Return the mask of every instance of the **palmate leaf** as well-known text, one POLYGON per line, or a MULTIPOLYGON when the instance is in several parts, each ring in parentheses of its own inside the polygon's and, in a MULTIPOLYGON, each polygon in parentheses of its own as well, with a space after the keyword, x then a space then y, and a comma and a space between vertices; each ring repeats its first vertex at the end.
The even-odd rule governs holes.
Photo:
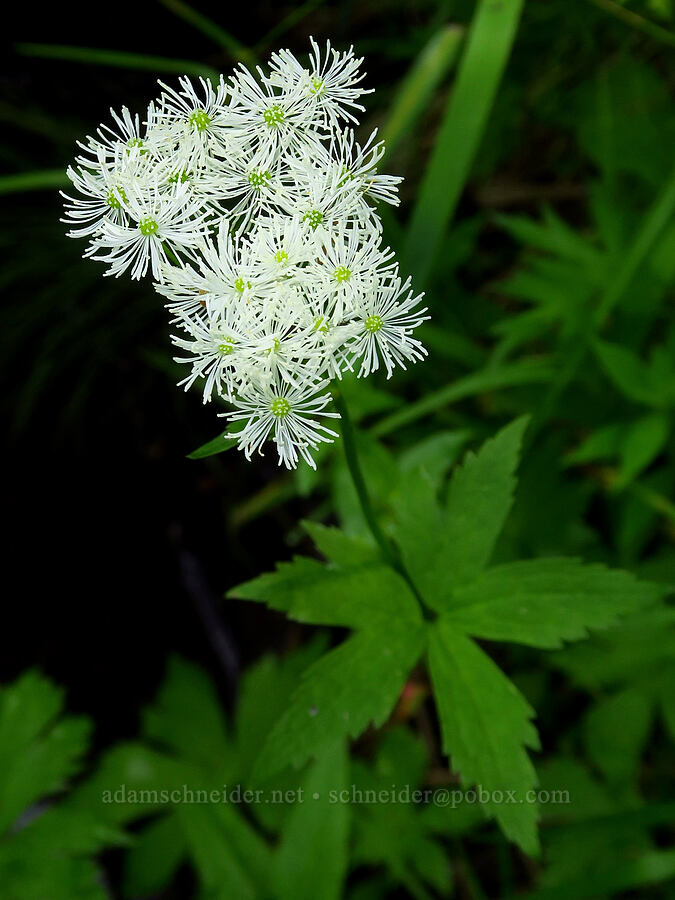
POLYGON ((284 611, 297 621, 336 625, 359 629, 356 633, 306 670, 288 708, 270 732, 253 771, 257 778, 265 778, 291 764, 299 766, 326 747, 346 737, 357 737, 371 723, 382 724, 392 710, 410 670, 423 652, 425 633, 418 604, 404 579, 382 562, 364 561, 372 557, 374 551, 364 542, 325 528, 309 526, 320 547, 337 562, 325 565, 311 559, 296 558, 293 562, 279 565, 276 572, 262 576, 229 591, 230 596, 259 600, 284 611))
POLYGON ((421 655, 425 640, 425 630, 421 622, 392 620, 387 630, 369 629, 358 632, 306 669, 288 708, 272 729, 257 762, 255 772, 261 779, 289 765, 299 766, 328 746, 345 737, 358 737, 370 723, 379 726, 388 718, 410 671, 421 655))
POLYGON ((88 746, 91 727, 88 720, 81 718, 57 719, 63 707, 63 692, 36 671, 28 671, 16 682, 0 690, 0 834, 8 829, 26 808, 45 794, 60 790, 68 778, 79 768, 80 758, 88 746))
POLYGON ((599 564, 585 565, 576 559, 552 558, 509 563, 486 570, 470 584, 456 589, 451 608, 443 617, 455 627, 478 638, 519 643, 542 648, 558 648, 565 642, 588 637, 588 629, 605 628, 615 623, 620 617, 658 600, 663 591, 659 586, 639 581, 629 572, 610 570, 599 564))
POLYGON ((536 775, 525 748, 537 749, 539 745, 537 732, 531 721, 534 712, 515 687, 487 655, 459 630, 442 618, 430 630, 429 664, 442 732, 444 750, 450 757, 464 784, 475 784, 486 792, 483 807, 496 817, 506 835, 531 855, 539 851, 536 827, 537 807, 528 793, 536 785, 536 775))
POLYGON ((355 865, 385 865, 390 883, 406 888, 411 897, 427 899, 431 896, 427 884, 442 896, 450 895, 452 888, 452 872, 446 850, 438 836, 447 836, 447 827, 438 829, 426 814, 431 809, 443 809, 430 803, 414 803, 414 792, 422 788, 429 763, 429 755, 425 742, 406 728, 398 727, 386 731, 381 737, 373 760, 367 764, 362 760, 354 760, 352 766, 353 789, 357 798, 365 800, 354 805, 354 838, 353 861, 355 865), (393 800, 401 797, 400 791, 406 791, 411 802, 369 803, 367 798, 378 796, 380 791, 393 800))
POLYGON ((488 794, 484 807, 495 816, 506 834, 528 852, 536 852, 536 804, 527 801, 527 791, 533 788, 536 779, 525 748, 537 746, 537 734, 529 718, 534 714, 517 690, 469 636, 549 648, 559 647, 563 641, 586 637, 589 629, 609 627, 619 618, 659 599, 662 588, 639 582, 633 575, 569 559, 538 559, 485 568, 511 505, 520 443, 526 420, 521 419, 507 426, 453 473, 445 506, 437 499, 435 486, 421 469, 404 479, 396 505, 398 539, 406 565, 426 605, 441 614, 430 627, 429 663, 446 753, 465 784, 478 783, 488 794), (517 802, 497 804, 491 791, 516 791, 517 802))
MULTIPOLYGON (((180 659, 172 659, 157 700, 143 715, 144 742, 120 745, 107 753, 94 776, 77 789, 72 801, 78 809, 96 809, 110 826, 117 826, 152 817, 135 836, 126 860, 125 895, 134 897, 164 891, 181 865, 189 861, 196 869, 204 897, 228 890, 230 896, 259 900, 279 894, 273 884, 273 851, 266 837, 253 826, 238 799, 221 800, 224 785, 245 790, 252 756, 273 722, 279 706, 284 707, 300 673, 322 648, 315 642, 283 660, 263 659, 243 676, 240 702, 233 727, 227 727, 214 686, 199 667, 180 659), (218 801, 205 802, 211 791, 216 793, 218 801), (165 843, 159 859, 155 851, 165 843), (172 792, 177 791, 178 800, 172 800, 172 792), (191 792, 183 802, 184 790, 191 792)), ((256 813, 255 807, 248 806, 246 811, 256 813)))
POLYGON ((477 454, 468 453, 462 465, 456 469, 450 482, 446 507, 442 508, 435 500, 433 484, 416 475, 406 480, 405 490, 400 492, 396 505, 397 519, 397 538, 401 546, 405 564, 415 583, 430 606, 440 611, 448 607, 453 588, 472 580, 488 562, 512 503, 516 482, 515 474, 522 438, 528 419, 524 417, 514 421, 485 443, 477 454))
POLYGON ((418 606, 404 579, 383 563, 377 562, 340 568, 330 568, 312 559, 296 557, 293 562, 278 564, 276 573, 262 575, 229 591, 227 596, 245 599, 262 601, 272 608, 286 612, 293 619, 300 622, 357 628, 384 625, 390 618, 419 619, 418 606))
POLYGON ((274 882, 276 887, 275 896, 279 900, 338 900, 343 894, 342 890, 348 863, 348 845, 350 812, 348 804, 334 800, 347 787, 349 762, 344 742, 340 742, 321 753, 310 768, 302 784, 303 800, 295 805, 286 821, 280 846, 275 858, 274 882))
POLYGON ((14 683, 0 689, 0 894, 12 900, 34 900, 39 897, 49 897, 55 900, 104 900, 105 896, 97 866, 91 855, 107 844, 119 842, 120 836, 116 829, 106 828, 104 818, 96 816, 90 809, 69 809, 66 799, 56 804, 53 797, 41 808, 33 805, 66 787, 68 779, 80 768, 81 758, 89 744, 90 722, 82 718, 60 718, 63 706, 63 692, 50 681, 35 671, 28 671, 14 683))

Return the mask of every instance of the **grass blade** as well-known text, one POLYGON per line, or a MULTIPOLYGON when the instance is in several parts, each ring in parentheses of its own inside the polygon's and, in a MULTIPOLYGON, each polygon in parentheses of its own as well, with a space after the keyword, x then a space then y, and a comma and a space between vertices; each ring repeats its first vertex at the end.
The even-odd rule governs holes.
POLYGON ((387 152, 391 153, 401 140, 412 128, 438 87, 457 60, 465 29, 455 25, 448 25, 435 34, 419 54, 401 83, 392 104, 387 121, 380 136, 385 142, 387 152))
POLYGON ((621 21, 628 26, 641 32, 656 40, 675 47, 675 33, 645 18, 634 11, 626 8, 611 0, 587 0, 594 6, 621 21))
POLYGON ((416 287, 421 287, 427 279, 449 222, 455 210, 484 130, 517 29, 524 0, 480 0, 467 37, 467 43, 456 80, 429 164, 421 184, 416 205, 409 226, 402 269, 414 273, 416 287))
POLYGON ((63 45, 34 43, 20 43, 15 46, 16 51, 21 55, 46 59, 53 59, 122 68, 150 71, 156 73, 190 74, 218 80, 219 76, 215 69, 207 65, 194 61, 155 56, 119 51, 63 45))
POLYGON ((325 0, 307 0, 295 8, 272 27, 262 38, 255 47, 261 52, 266 51, 280 37, 296 25, 314 11, 325 3, 325 0))
POLYGON ((70 183, 64 168, 55 170, 47 170, 13 174, 0 176, 0 195, 39 190, 53 189, 66 186, 70 183))
POLYGON ((194 9, 182 0, 158 0, 166 9, 192 26, 225 50, 236 60, 251 66, 256 64, 257 59, 254 53, 237 39, 207 16, 194 9))
POLYGON ((426 396, 379 421, 370 431, 376 436, 382 436, 411 423, 450 404, 466 398, 494 390, 528 384, 548 382, 554 370, 547 360, 526 360, 477 372, 464 377, 426 396))

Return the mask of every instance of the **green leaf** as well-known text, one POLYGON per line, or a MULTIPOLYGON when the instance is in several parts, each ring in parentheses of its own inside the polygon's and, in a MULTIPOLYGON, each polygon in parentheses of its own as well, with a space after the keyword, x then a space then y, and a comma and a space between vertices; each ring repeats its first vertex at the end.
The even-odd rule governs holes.
POLYGON ((597 897, 606 896, 613 896, 675 879, 675 851, 671 850, 646 852, 627 860, 615 861, 609 866, 599 868, 595 866, 592 872, 577 880, 570 880, 556 886, 535 891, 527 895, 528 900, 592 900, 597 897))
POLYGON ((507 837, 519 844, 526 853, 535 854, 539 851, 536 827, 537 807, 528 794, 536 785, 536 774, 524 747, 539 748, 537 732, 531 721, 534 712, 515 687, 485 653, 446 620, 440 618, 430 631, 429 661, 433 687, 441 726, 444 751, 449 755, 453 769, 458 772, 464 785, 474 784, 486 794, 482 806, 496 818, 507 837))
POLYGON ((463 29, 455 25, 446 25, 434 32, 432 37, 416 58, 411 68, 404 77, 391 104, 386 122, 380 136, 384 141, 389 155, 403 138, 409 136, 413 127, 451 67, 455 64, 464 34, 463 29))
POLYGON ((251 67, 258 62, 255 54, 221 26, 202 13, 194 9, 182 0, 160 0, 163 6, 212 40, 231 55, 234 60, 242 62, 251 67))
POLYGON ((403 427, 443 408, 468 397, 485 394, 497 390, 523 385, 545 383, 550 380, 554 371, 549 361, 542 359, 524 360, 490 368, 467 375, 440 389, 426 394, 421 400, 408 404, 401 410, 378 421, 370 431, 374 435, 379 437, 396 431, 403 427))
POLYGON ((25 56, 85 63, 89 64, 139 70, 149 70, 154 73, 170 73, 202 76, 217 83, 219 75, 214 68, 198 62, 170 57, 164 57, 121 51, 73 46, 27 42, 16 44, 16 52, 25 56))
POLYGON ((403 452, 399 458, 399 467, 403 473, 424 471, 434 485, 440 485, 442 479, 457 460, 461 451, 472 436, 471 432, 466 429, 456 431, 440 431, 424 439, 403 452))
POLYGON ((232 437, 229 429, 217 437, 207 442, 187 455, 187 458, 195 460, 206 458, 226 451, 237 445, 238 437, 232 437))
POLYGON ((651 727, 653 715, 653 702, 649 695, 636 688, 627 688, 595 704, 587 715, 585 723, 585 744, 589 758, 600 772, 623 791, 633 786, 637 776, 637 770, 651 727))
POLYGON ((468 453, 462 465, 454 471, 449 488, 446 509, 441 508, 435 499, 433 484, 422 475, 407 480, 395 503, 398 522, 396 536, 401 546, 404 562, 416 585, 429 605, 438 610, 447 609, 452 603, 450 598, 453 589, 473 579, 488 562, 511 505, 516 482, 515 473, 523 433, 528 419, 523 417, 506 426, 493 438, 485 442, 477 454, 468 453))
POLYGON ((349 764, 345 747, 342 742, 324 750, 310 768, 301 786, 302 796, 294 806, 285 825, 274 865, 274 896, 280 900, 339 900, 343 895, 343 884, 346 874, 348 859, 347 847, 350 813, 349 804, 339 800, 340 792, 347 788, 349 764))
POLYGON ((414 271, 418 288, 426 281, 444 237, 447 226, 455 210, 486 125, 516 32, 522 7, 522 0, 503 0, 498 4, 488 0, 480 0, 471 24, 458 74, 434 148, 418 193, 418 199, 411 219, 404 254, 404 271, 414 271))
POLYGON ((217 771, 227 765, 231 754, 220 702, 212 683, 201 668, 177 657, 170 657, 166 677, 155 702, 143 715, 143 735, 170 749, 187 761, 213 768, 217 771))
POLYGON ((574 683, 590 690, 608 686, 651 679, 659 683, 667 677, 664 670, 670 667, 675 660, 675 609, 663 604, 627 617, 618 625, 611 629, 597 634, 589 641, 552 654, 548 659, 553 665, 562 669, 570 676, 574 683))
POLYGON ((667 401, 664 383, 654 375, 651 369, 626 347, 600 340, 596 340, 593 345, 597 357, 605 372, 623 394, 636 402, 651 407, 658 407, 664 405, 667 401))
POLYGON ((53 190, 57 188, 66 188, 70 183, 65 170, 48 170, 29 172, 22 172, 14 174, 0 176, 0 195, 37 190, 53 190))
POLYGON ((398 698, 410 670, 421 654, 425 638, 424 627, 411 621, 400 623, 393 618, 386 631, 365 630, 356 634, 316 662, 307 669, 289 707, 271 731, 256 765, 257 777, 264 777, 292 764, 297 767, 330 745, 347 736, 358 737, 371 722, 377 727, 386 720, 398 698))
POLYGON ((622 616, 657 601, 663 592, 659 586, 639 581, 629 572, 608 569, 600 564, 586 565, 575 559, 552 558, 514 562, 491 568, 480 574, 471 584, 456 588, 445 618, 456 627, 476 637, 490 640, 507 641, 545 648, 558 648, 564 642, 587 638, 589 629, 608 628, 622 616))
MULTIPOLYGON (((243 673, 239 688, 235 717, 236 739, 240 770, 240 777, 243 783, 248 783, 255 758, 279 715, 280 711, 286 708, 304 670, 325 652, 328 634, 321 632, 308 642, 282 658, 270 655, 265 655, 243 673)), ((263 807, 257 807, 256 812, 260 812, 263 807)))
POLYGON ((673 685, 675 677, 675 659, 673 665, 666 672, 666 677, 662 679, 660 694, 660 704, 665 725, 673 742, 675 742, 675 691, 673 691, 673 685))
POLYGON ((79 769, 80 759, 89 745, 90 722, 83 718, 57 719, 63 704, 63 692, 36 671, 29 671, 13 684, 0 689, 0 834, 10 827, 25 809, 45 794, 52 793, 63 788, 67 779, 79 769))
POLYGON ((335 527, 328 527, 317 522, 305 521, 303 526, 314 542, 317 548, 326 559, 336 565, 346 567, 375 562, 380 559, 380 551, 370 542, 362 538, 352 536, 335 527))
POLYGON ((83 811, 71 812, 59 807, 52 807, 12 835, 11 839, 0 842, 0 878, 3 900, 40 900, 47 897, 51 900, 108 900, 110 894, 104 889, 102 876, 95 861, 85 855, 99 850, 106 841, 110 843, 110 835, 104 837, 96 818, 90 813, 83 811))
POLYGON ((312 559, 296 557, 292 563, 278 563, 276 572, 262 575, 229 591, 227 596, 264 602, 271 608, 286 612, 289 617, 301 622, 357 628, 387 623, 391 618, 395 621, 408 620, 414 625, 420 618, 418 603, 403 578, 383 563, 367 563, 347 568, 331 568, 312 559))
POLYGON ((620 449, 621 465, 617 478, 613 485, 615 489, 625 488, 645 469, 650 465, 666 446, 671 428, 669 416, 655 413, 636 420, 628 428, 620 449))
POLYGON ((136 836, 134 842, 125 855, 124 886, 125 896, 132 898, 145 896, 162 892, 170 883, 185 857, 187 849, 185 839, 176 817, 168 816, 155 819, 136 836))
POLYGON ((271 853, 266 843, 240 813, 228 803, 203 805, 195 804, 179 804, 176 813, 197 868, 203 888, 209 891, 228 891, 215 896, 235 897, 239 900, 261 900, 269 894, 264 885, 269 875, 271 864, 271 853))

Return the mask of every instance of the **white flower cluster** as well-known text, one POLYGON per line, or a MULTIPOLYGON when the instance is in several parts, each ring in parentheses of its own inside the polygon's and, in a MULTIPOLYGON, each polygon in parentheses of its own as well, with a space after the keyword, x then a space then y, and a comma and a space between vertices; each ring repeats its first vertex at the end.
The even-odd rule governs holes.
POLYGON ((319 420, 338 415, 327 410, 329 381, 351 370, 364 377, 384 365, 389 377, 396 366, 419 360, 427 353, 412 331, 426 318, 407 280, 402 283, 392 251, 382 245, 382 226, 375 207, 379 200, 396 205, 399 179, 376 171, 385 148, 374 132, 362 147, 351 130, 362 93, 359 59, 326 46, 324 54, 313 40, 309 69, 286 50, 272 55, 268 75, 258 68, 258 80, 243 66, 215 86, 203 78, 196 87, 184 76, 177 91, 163 84, 160 98, 149 105, 143 122, 126 109, 113 116, 116 128, 100 127, 96 137, 89 137, 68 174, 79 196, 65 197, 70 236, 90 239, 84 255, 109 264, 107 274, 142 278, 150 269, 157 290, 165 297, 177 332, 173 339, 190 371, 182 385, 202 381, 205 402, 217 394, 235 408, 225 415, 230 422, 243 422, 237 438, 248 459, 271 436, 281 463, 294 468, 300 455, 314 467, 311 451, 337 435, 319 420))

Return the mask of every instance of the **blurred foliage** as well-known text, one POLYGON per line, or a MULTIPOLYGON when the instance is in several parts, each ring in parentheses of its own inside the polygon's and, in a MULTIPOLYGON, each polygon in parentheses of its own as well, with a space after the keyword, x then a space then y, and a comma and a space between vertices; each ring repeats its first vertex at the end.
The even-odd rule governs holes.
POLYGON ((90 723, 62 715, 62 693, 32 670, 0 690, 0 895, 3 900, 85 900, 108 897, 289 898, 546 898, 673 897, 675 874, 673 747, 675 740, 675 551, 673 408, 675 401, 675 198, 674 11, 670 0, 502 1, 269 4, 231 15, 163 0, 151 10, 153 43, 116 28, 103 49, 94 26, 50 46, 21 39, 14 59, 36 73, 27 88, 10 84, 0 117, 18 137, 2 145, 1 203, 5 418, 17 447, 46 447, 45 430, 87 438, 87 419, 119 377, 131 409, 154 404, 164 381, 181 452, 189 452, 227 487, 224 528, 232 541, 272 522, 278 556, 302 555, 262 577, 255 550, 218 586, 233 596, 259 600, 305 625, 299 635, 279 623, 274 655, 264 654, 243 673, 232 712, 200 666, 172 657, 156 700, 143 714, 138 736, 86 761, 90 723), (401 209, 385 218, 386 237, 427 292, 433 320, 422 328, 431 359, 387 384, 343 384, 373 509, 431 609, 421 618, 410 585, 378 556, 340 445, 323 449, 317 472, 249 471, 189 410, 199 399, 178 397, 161 307, 150 289, 104 279, 62 236, 55 190, 75 139, 92 129, 107 105, 152 92, 151 72, 214 72, 259 59, 282 42, 303 53, 309 32, 364 53, 374 96, 364 128, 377 125, 392 142, 385 166, 406 176, 401 209), (540 804, 492 805, 471 801, 473 782, 493 790, 539 786, 540 804), (392 789, 424 790, 422 801, 358 802, 352 793, 392 789), (228 793, 228 802, 171 802, 163 793, 189 790, 228 793), (69 66, 94 82, 103 99, 57 84, 69 66), (196 57, 186 62, 182 36, 194 29, 196 57), (55 84, 53 98, 33 89, 46 72, 55 84), (290 502, 308 518, 302 529, 283 510, 290 502), (331 802, 330 791, 348 790, 351 802, 331 802))

